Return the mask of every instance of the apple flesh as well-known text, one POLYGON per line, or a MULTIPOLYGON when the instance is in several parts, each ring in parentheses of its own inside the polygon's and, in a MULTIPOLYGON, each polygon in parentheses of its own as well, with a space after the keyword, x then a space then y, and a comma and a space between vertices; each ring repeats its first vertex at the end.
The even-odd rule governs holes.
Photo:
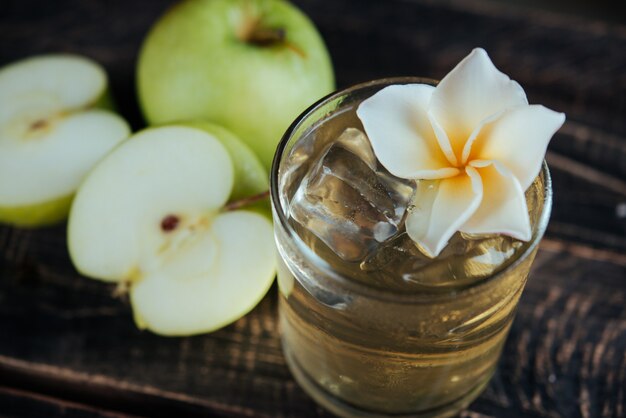
POLYGON ((86 178, 78 190, 71 211, 68 227, 68 244, 72 260, 77 269, 86 276, 110 282, 122 282, 128 285, 136 324, 162 335, 188 335, 212 331, 230 323, 247 313, 262 299, 272 283, 275 273, 275 259, 272 226, 267 217, 245 210, 225 211, 224 207, 233 189, 235 170, 229 153, 216 137, 200 129, 181 126, 150 128, 134 135, 103 159, 86 178))
MULTIPOLYGON (((222 144, 227 150, 233 162, 234 174, 234 185, 229 200, 234 201, 238 200, 259 194, 269 190, 269 178, 263 166, 256 155, 253 152, 245 143, 229 130, 218 125, 204 121, 192 121, 180 123, 181 126, 186 126, 200 129, 210 134, 222 144)), ((270 205, 267 199, 266 204, 270 205)))
POLYGON ((54 223, 63 219, 67 216, 74 192, 85 175, 98 160, 129 135, 130 131, 127 123, 119 116, 109 111, 94 107, 106 102, 107 79, 104 70, 96 63, 86 58, 69 55, 46 55, 22 60, 0 69, 0 96, 4 104, 0 107, 0 221, 22 226, 38 226, 54 223))
POLYGON ((151 125, 191 119, 206 119, 228 128, 241 138, 259 157, 265 168, 269 170, 276 146, 288 126, 307 106, 334 89, 334 78, 330 58, 323 41, 311 21, 293 5, 281 0, 215 0, 207 1, 185 0, 170 9, 151 30, 144 43, 140 54, 137 73, 139 97, 144 116, 151 125))

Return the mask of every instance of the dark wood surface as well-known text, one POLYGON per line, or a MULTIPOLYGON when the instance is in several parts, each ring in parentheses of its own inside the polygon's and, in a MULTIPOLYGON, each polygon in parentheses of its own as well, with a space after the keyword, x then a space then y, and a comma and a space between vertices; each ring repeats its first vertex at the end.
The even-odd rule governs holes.
MULTIPOLYGON (((552 169, 555 193, 553 216, 495 376, 485 393, 462 416, 467 417, 626 417, 626 27, 536 12, 523 12, 473 0, 339 0, 329 1, 295 0, 318 24, 334 59, 339 87, 374 78, 395 75, 417 75, 440 78, 476 45, 486 47, 497 66, 524 85, 531 101, 566 112, 569 120, 551 144, 548 159, 552 169)), ((298 387, 287 370, 280 348, 275 288, 251 314, 214 334, 188 338, 163 338, 135 329, 127 301, 112 297, 112 287, 80 277, 70 264, 65 244, 65 225, 36 231, 0 226, 0 416, 93 417, 127 416, 328 417, 298 387)), ((81 53, 95 58, 108 69, 119 110, 137 128, 143 126, 134 94, 134 66, 140 42, 152 22, 172 3, 165 0, 121 1, 62 0, 50 2, 4 0, 0 9, 0 65, 31 54, 61 51, 81 53)))

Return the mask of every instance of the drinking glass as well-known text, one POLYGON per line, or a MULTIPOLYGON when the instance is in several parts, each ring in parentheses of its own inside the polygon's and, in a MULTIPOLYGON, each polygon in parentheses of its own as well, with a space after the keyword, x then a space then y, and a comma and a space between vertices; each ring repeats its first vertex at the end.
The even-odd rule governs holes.
POLYGON ((289 219, 291 198, 302 181, 306 167, 314 163, 323 148, 347 127, 363 128, 355 114, 358 104, 386 86, 397 84, 420 83, 437 84, 432 80, 417 78, 395 78, 378 80, 351 87, 323 98, 299 116, 287 131, 277 149, 271 173, 271 194, 276 240, 279 256, 278 280, 279 288, 279 310, 282 344, 288 366, 300 386, 323 407, 342 417, 446 417, 455 415, 478 396, 488 383, 495 369, 540 241, 548 223, 552 198, 550 176, 545 162, 540 174, 526 193, 533 233, 530 241, 519 245, 509 260, 493 273, 475 280, 455 282, 453 278, 437 277, 434 281, 440 285, 404 291, 354 279, 351 269, 359 269, 359 264, 337 263, 326 246, 307 230, 289 219))

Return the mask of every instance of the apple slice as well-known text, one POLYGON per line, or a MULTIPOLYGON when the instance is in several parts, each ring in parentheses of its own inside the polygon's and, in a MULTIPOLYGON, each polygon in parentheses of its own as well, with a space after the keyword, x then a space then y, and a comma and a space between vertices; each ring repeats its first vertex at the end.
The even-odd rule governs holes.
POLYGON ((275 259, 272 226, 267 217, 245 210, 226 211, 224 207, 231 193, 235 173, 230 155, 216 137, 202 130, 179 125, 145 130, 133 136, 103 159, 86 178, 78 191, 72 207, 68 228, 68 245, 74 265, 84 275, 101 280, 128 284, 136 325, 162 335, 188 335, 211 331, 226 325, 246 314, 260 301, 271 285, 275 274, 275 259))
MULTIPOLYGON (((246 198, 269 190, 269 178, 264 168, 259 159, 245 143, 229 130, 218 125, 205 121, 192 121, 183 123, 182 125, 198 128, 214 136, 227 150, 232 159, 234 167, 234 186, 230 198, 231 201, 246 198)), ((269 209, 269 200, 265 201, 269 209)))
POLYGON ((0 221, 23 226, 37 226, 54 223, 67 217, 73 195, 83 177, 99 159, 130 134, 130 130, 127 123, 119 116, 109 111, 93 108, 107 103, 107 79, 104 70, 96 63, 86 58, 69 55, 48 55, 21 60, 0 69, 0 97, 2 101, 0 108, 0 221))

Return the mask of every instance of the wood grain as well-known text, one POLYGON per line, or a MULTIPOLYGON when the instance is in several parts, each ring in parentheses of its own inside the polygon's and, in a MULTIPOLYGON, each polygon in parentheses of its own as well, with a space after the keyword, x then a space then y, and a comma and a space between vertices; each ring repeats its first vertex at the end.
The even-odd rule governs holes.
MULTIPOLYGON (((484 46, 500 68, 524 85, 532 102, 538 102, 568 113, 568 122, 551 143, 549 157, 555 189, 553 216, 497 371, 487 391, 461 416, 475 418, 500 417, 626 417, 626 60, 626 27, 539 13, 513 12, 507 8, 477 1, 391 0, 339 0, 331 1, 297 0, 297 4, 316 21, 333 57, 339 86, 390 75, 418 75, 440 78, 474 46, 484 46)), ((329 417, 298 388, 286 367, 280 347, 275 288, 251 314, 214 334, 187 338, 161 338, 134 328, 127 300, 112 297, 113 287, 80 277, 70 264, 65 242, 65 224, 36 231, 0 226, 0 416, 116 416, 329 417)), ((106 65, 119 111, 138 129, 143 124, 134 94, 134 65, 141 41, 152 22, 173 2, 164 0, 121 1, 65 0, 46 2, 4 0, 0 17, 0 65, 31 54, 62 51, 86 54, 106 65)))
POLYGON ((1 413, 3 417, 7 418, 28 416, 53 418, 60 417, 111 418, 134 418, 130 415, 106 410, 88 405, 63 400, 39 394, 6 387, 0 387, 0 405, 3 407, 1 413))
MULTIPOLYGON (((181 411, 190 416, 201 415, 207 411, 220 416, 283 416, 287 417, 326 416, 301 391, 291 379, 280 350, 275 312, 276 300, 273 291, 251 315, 214 334, 189 338, 165 339, 136 330, 132 324, 129 307, 125 301, 111 298, 112 287, 81 278, 69 268, 64 250, 62 228, 13 234, 10 248, 57 249, 52 257, 43 257, 35 268, 21 268, 15 261, 3 263, 0 312, 0 380, 3 385, 26 388, 96 406, 111 408, 133 414, 166 416, 181 411)), ((626 265, 571 254, 568 249, 549 239, 538 257, 497 373, 485 394, 472 407, 470 411, 488 416, 526 416, 549 417, 622 416, 626 382, 626 282, 626 265)), ((19 258, 27 264, 32 253, 27 249, 19 258)))

